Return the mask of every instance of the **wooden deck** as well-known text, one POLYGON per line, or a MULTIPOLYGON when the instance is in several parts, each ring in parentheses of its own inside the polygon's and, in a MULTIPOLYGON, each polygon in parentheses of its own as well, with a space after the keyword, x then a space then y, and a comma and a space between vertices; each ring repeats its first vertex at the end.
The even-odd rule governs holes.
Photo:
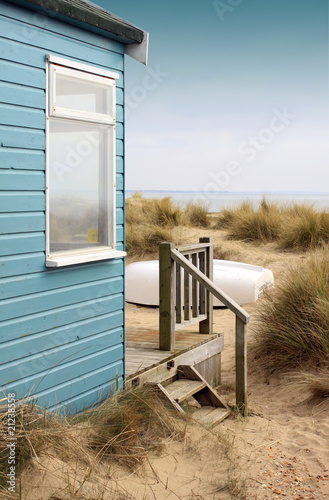
POLYGON ((155 382, 159 375, 161 379, 171 371, 171 375, 174 370, 168 370, 167 365, 168 361, 177 359, 176 365, 186 363, 197 364, 214 357, 223 350, 223 334, 214 334, 208 335, 184 330, 176 332, 175 339, 175 349, 171 351, 159 351, 159 330, 128 327, 126 329, 126 380, 128 384, 136 377, 155 382))

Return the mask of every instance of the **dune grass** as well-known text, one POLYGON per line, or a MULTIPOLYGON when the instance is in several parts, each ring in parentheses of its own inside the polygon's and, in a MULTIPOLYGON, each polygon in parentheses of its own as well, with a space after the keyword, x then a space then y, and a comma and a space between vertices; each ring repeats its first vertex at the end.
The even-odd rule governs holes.
POLYGON ((148 199, 144 198, 138 193, 126 200, 126 223, 132 223, 143 224, 158 226, 174 227, 179 225, 181 223, 182 211, 178 205, 174 203, 170 197, 166 197, 161 199, 148 199))
POLYGON ((198 202, 189 202, 186 206, 183 212, 183 220, 186 225, 194 227, 202 227, 207 228, 210 224, 208 217, 209 207, 206 203, 198 202))
POLYGON ((199 202, 191 202, 183 209, 169 197, 158 199, 146 199, 138 192, 126 200, 126 249, 130 256, 142 256, 146 254, 158 252, 158 243, 165 241, 179 241, 179 234, 173 232, 180 226, 205 227, 209 227, 208 214, 208 206, 199 202))
POLYGON ((310 402, 317 401, 327 398, 329 402, 329 365, 325 368, 321 369, 316 372, 302 372, 301 377, 299 383, 304 389, 308 390, 311 395, 309 399, 310 402))
POLYGON ((329 213, 321 211, 322 212, 318 212, 309 207, 301 207, 304 208, 294 215, 287 215, 280 243, 280 247, 283 249, 302 251, 311 250, 325 245, 329 243, 329 213))
POLYGON ((289 205, 280 205, 275 202, 268 202, 264 196, 258 207, 254 207, 249 201, 245 201, 235 208, 222 210, 217 219, 215 228, 228 230, 228 239, 240 240, 248 242, 254 242, 265 243, 277 241, 279 249, 297 251, 307 251, 322 247, 329 242, 329 213, 322 211, 318 211, 311 205, 304 203, 296 203, 289 205))
POLYGON ((130 256, 142 256, 146 254, 158 252, 158 247, 160 242, 169 241, 173 241, 174 238, 172 228, 168 227, 149 224, 134 224, 126 223, 126 249, 130 256))
POLYGON ((266 295, 263 304, 256 317, 256 323, 254 327, 254 341, 251 347, 251 355, 258 364, 270 373, 275 372, 301 368, 302 366, 319 367, 329 362, 329 252, 319 250, 297 267, 291 269, 282 283, 270 294, 266 295))
POLYGON ((244 202, 236 208, 223 210, 219 215, 216 224, 216 228, 221 229, 228 229, 228 239, 240 240, 248 242, 258 241, 263 243, 276 240, 279 236, 280 232, 280 212, 278 204, 274 203, 269 203, 264 197, 257 209, 248 201, 244 202))
MULTIPOLYGON (((144 462, 150 450, 160 451, 166 440, 182 440, 185 435, 185 423, 177 414, 174 409, 168 408, 160 397, 150 388, 141 387, 134 389, 128 389, 106 400, 98 406, 76 415, 68 417, 48 412, 34 405, 16 404, 16 477, 18 486, 20 473, 30 463, 39 464, 45 473, 44 455, 57 459, 68 466, 72 465, 88 472, 88 479, 93 473, 97 474, 100 464, 115 462, 126 468, 133 470, 144 462)), ((0 415, 0 496, 7 494, 8 450, 7 414, 3 411, 0 415)), ((68 482, 69 498, 83 498, 72 493, 68 482)))

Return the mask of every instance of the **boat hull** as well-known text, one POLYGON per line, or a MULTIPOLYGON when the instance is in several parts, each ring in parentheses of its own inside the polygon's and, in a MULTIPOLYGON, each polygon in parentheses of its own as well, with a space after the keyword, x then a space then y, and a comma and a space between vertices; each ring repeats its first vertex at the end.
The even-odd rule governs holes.
MULTIPOLYGON (((220 260, 214 259, 214 268, 213 279, 215 284, 224 292, 240 305, 255 302, 265 291, 274 286, 273 272, 262 267, 236 262, 220 260)), ((125 280, 126 290, 126 301, 137 304, 155 306, 159 306, 159 261, 156 260, 132 263, 126 267, 126 276, 125 280)), ((221 302, 214 297, 214 306, 224 306, 221 302)))

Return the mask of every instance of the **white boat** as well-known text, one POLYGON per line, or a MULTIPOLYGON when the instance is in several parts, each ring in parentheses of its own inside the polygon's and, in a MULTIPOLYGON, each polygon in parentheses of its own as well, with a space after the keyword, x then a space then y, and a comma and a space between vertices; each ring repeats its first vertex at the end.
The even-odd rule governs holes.
MULTIPOLYGON (((264 291, 274 286, 273 274, 271 270, 258 266, 251 265, 243 263, 214 259, 213 264, 214 271, 213 276, 214 283, 224 292, 240 305, 254 302, 263 295, 264 291)), ((126 276, 125 280, 126 290, 126 301, 137 304, 155 306, 159 305, 159 260, 153 260, 151 261, 143 261, 130 264, 126 267, 126 276)), ((214 297, 214 306, 224 306, 221 302, 214 297)))

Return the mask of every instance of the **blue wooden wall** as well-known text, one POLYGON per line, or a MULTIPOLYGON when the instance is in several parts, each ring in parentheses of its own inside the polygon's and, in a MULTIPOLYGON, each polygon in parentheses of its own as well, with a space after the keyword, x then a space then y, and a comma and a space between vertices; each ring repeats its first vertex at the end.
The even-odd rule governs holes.
POLYGON ((123 251, 124 243, 123 75, 123 46, 119 43, 56 20, 55 16, 48 17, 0 0, 0 270, 0 400, 3 393, 14 392, 19 399, 29 395, 38 400, 38 404, 49 407, 64 406, 67 411, 76 411, 96 402, 124 382, 124 260, 118 259, 51 270, 45 267, 45 88, 46 84, 45 57, 48 53, 118 72, 121 78, 117 82, 117 248, 123 251))

